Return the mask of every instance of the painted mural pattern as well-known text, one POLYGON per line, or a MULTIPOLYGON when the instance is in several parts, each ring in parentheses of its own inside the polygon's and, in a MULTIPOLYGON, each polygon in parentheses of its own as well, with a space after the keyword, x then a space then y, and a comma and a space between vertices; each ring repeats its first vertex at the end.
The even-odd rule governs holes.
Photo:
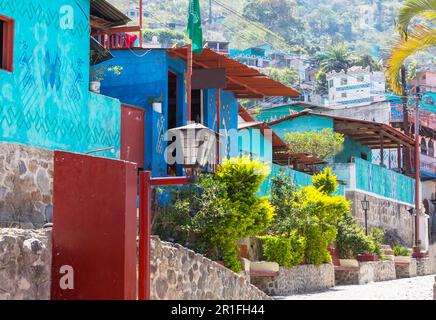
POLYGON ((15 142, 33 145, 49 149, 58 149, 79 152, 85 152, 101 148, 113 147, 113 151, 98 155, 115 157, 119 154, 120 104, 116 100, 92 95, 88 92, 89 66, 89 1, 85 0, 74 1, 58 0, 41 3, 35 0, 0 1, 0 12, 15 19, 15 36, 14 73, 0 71, 0 136, 3 141, 15 142))

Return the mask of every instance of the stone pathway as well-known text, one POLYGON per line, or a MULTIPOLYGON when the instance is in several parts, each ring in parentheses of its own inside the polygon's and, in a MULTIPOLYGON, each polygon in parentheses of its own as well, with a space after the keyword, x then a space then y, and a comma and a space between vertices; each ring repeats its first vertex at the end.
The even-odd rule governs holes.
POLYGON ((363 285, 337 286, 327 291, 308 294, 295 295, 284 297, 275 297, 275 299, 283 300, 433 300, 433 286, 435 282, 435 275, 421 277, 410 278, 374 283, 363 285))

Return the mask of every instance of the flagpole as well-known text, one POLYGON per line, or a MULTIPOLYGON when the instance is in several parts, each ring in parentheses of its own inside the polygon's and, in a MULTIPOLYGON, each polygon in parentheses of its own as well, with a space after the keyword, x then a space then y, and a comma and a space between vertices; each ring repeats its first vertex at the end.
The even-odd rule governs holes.
POLYGON ((186 78, 187 76, 186 83, 186 87, 187 93, 186 91, 187 97, 187 122, 188 124, 191 120, 191 97, 192 87, 191 83, 192 75, 193 55, 192 48, 192 43, 190 40, 187 46, 187 67, 186 78))

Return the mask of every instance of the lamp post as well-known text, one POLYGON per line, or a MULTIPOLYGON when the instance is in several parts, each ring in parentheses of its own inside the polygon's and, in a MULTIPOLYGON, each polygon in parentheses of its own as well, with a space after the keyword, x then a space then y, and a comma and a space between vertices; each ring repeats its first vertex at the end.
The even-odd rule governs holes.
POLYGON ((367 215, 369 208, 369 201, 367 200, 367 196, 365 195, 363 200, 361 201, 362 209, 364 210, 365 218, 365 235, 368 235, 368 230, 367 215))
POLYGON ((153 186, 165 186, 186 185, 194 182, 196 178, 196 171, 198 167, 205 167, 208 163, 214 159, 210 156, 214 150, 214 143, 219 135, 212 130, 200 124, 191 123, 185 126, 168 130, 175 136, 182 148, 177 149, 177 163, 181 164, 184 168, 191 169, 189 176, 179 177, 151 177, 151 172, 147 171, 141 172, 140 177, 140 186, 139 231, 140 236, 139 239, 138 296, 139 300, 149 300, 151 297, 151 271, 150 267, 151 245, 150 241, 151 237, 151 219, 152 215, 151 202, 151 194, 153 186))
POLYGON ((208 164, 210 165, 217 164, 219 155, 214 156, 214 152, 218 149, 214 148, 215 144, 219 144, 219 134, 201 124, 195 123, 189 123, 189 124, 181 127, 170 129, 169 133, 175 136, 178 147, 177 152, 176 162, 181 165, 186 169, 190 170, 191 176, 196 174, 197 168, 205 168, 208 164))

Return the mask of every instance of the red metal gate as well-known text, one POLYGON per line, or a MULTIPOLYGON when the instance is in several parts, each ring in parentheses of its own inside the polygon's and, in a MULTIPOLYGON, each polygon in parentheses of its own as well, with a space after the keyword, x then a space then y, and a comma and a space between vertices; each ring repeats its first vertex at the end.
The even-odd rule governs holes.
POLYGON ((138 167, 144 169, 144 154, 145 144, 144 136, 145 122, 144 109, 137 107, 126 105, 122 105, 121 112, 121 159, 132 162, 137 163, 138 167))
POLYGON ((63 299, 84 299, 88 300, 109 299, 123 300, 136 298, 136 264, 137 260, 136 227, 137 166, 132 163, 63 152, 55 152, 54 177, 53 255, 52 262, 52 277, 51 298, 56 300, 63 299))

